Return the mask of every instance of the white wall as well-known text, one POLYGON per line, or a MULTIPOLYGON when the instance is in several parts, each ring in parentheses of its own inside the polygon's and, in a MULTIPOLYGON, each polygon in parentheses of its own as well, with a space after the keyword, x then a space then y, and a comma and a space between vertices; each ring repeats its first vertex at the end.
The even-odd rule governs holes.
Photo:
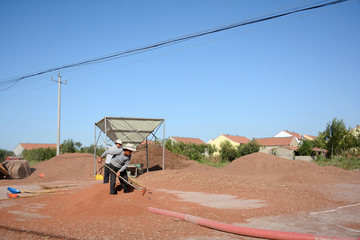
POLYGON ((22 151, 25 149, 19 144, 18 144, 13 151, 15 156, 21 156, 22 155, 22 151))

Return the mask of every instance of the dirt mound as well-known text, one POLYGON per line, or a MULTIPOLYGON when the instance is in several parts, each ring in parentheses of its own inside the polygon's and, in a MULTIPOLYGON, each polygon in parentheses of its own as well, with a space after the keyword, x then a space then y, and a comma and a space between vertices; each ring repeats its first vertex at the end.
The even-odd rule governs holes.
POLYGON ((310 183, 316 183, 335 182, 340 180, 339 176, 350 175, 356 176, 358 172, 351 172, 335 167, 322 167, 314 163, 298 160, 290 160, 264 153, 258 152, 238 158, 228 165, 222 170, 229 174, 264 178, 265 176, 275 178, 281 181, 289 182, 310 183))
POLYGON ((286 159, 268 154, 264 153, 258 152, 238 158, 222 169, 230 174, 254 175, 279 174, 285 174, 297 171, 321 171, 321 167, 316 164, 308 162, 302 161, 295 161, 286 159))
POLYGON ((94 155, 90 154, 82 153, 66 153, 52 158, 46 161, 41 162, 31 167, 34 171, 28 178, 29 179, 39 178, 39 174, 44 174, 46 179, 49 180, 88 180, 94 177, 94 155))
MULTIPOLYGON (((165 161, 165 169, 182 169, 192 164, 193 161, 190 160, 185 156, 173 153, 166 149, 165 150, 165 157, 164 155, 165 161)), ((148 157, 149 171, 160 170, 163 166, 163 147, 156 145, 148 145, 148 157)), ((137 151, 133 153, 131 159, 130 164, 144 164, 145 169, 147 165, 146 148, 145 147, 141 148, 139 147, 137 151)))

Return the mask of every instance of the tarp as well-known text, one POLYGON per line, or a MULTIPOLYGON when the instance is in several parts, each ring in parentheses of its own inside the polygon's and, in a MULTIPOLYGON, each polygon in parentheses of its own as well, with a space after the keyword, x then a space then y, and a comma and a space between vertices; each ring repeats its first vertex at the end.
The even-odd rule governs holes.
POLYGON ((29 176, 30 176, 31 172, 30 166, 29 165, 28 160, 6 160, 3 164, 3 165, 7 170, 11 178, 25 178, 29 176))
POLYGON ((164 119, 137 118, 116 117, 106 117, 94 124, 103 132, 113 141, 118 139, 122 140, 123 144, 131 143, 137 146, 141 143, 153 132, 157 129, 164 120, 164 119))

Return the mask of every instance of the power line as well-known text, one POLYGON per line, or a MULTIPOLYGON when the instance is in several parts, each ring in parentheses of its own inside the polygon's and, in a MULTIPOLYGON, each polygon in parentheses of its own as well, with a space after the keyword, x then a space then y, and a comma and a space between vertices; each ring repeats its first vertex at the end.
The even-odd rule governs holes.
POLYGON ((200 37, 224 31, 248 25, 262 22, 271 20, 293 14, 297 13, 316 9, 345 2, 349 0, 333 0, 335 1, 327 2, 317 3, 317 5, 308 5, 301 7, 299 7, 289 10, 286 12, 275 13, 271 15, 259 18, 252 19, 234 23, 223 26, 213 28, 203 31, 186 35, 168 40, 159 42, 145 46, 137 48, 127 50, 96 58, 82 61, 75 63, 52 68, 45 70, 25 75, 0 82, 0 91, 4 91, 8 89, 13 87, 21 81, 25 79, 45 74, 50 72, 62 70, 81 66, 109 61, 145 52, 172 45, 200 37))

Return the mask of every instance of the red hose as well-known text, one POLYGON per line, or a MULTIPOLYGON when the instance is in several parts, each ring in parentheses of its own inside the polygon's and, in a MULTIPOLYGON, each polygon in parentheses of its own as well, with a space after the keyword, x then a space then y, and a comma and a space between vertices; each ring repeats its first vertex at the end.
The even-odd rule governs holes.
POLYGON ((242 227, 210 220, 194 216, 155 208, 149 207, 148 210, 153 213, 161 215, 172 216, 184 220, 184 221, 193 223, 210 228, 222 231, 236 234, 246 236, 268 239, 285 240, 345 240, 349 239, 356 240, 360 240, 360 238, 350 238, 332 237, 319 235, 291 232, 277 231, 261 229, 242 227))

